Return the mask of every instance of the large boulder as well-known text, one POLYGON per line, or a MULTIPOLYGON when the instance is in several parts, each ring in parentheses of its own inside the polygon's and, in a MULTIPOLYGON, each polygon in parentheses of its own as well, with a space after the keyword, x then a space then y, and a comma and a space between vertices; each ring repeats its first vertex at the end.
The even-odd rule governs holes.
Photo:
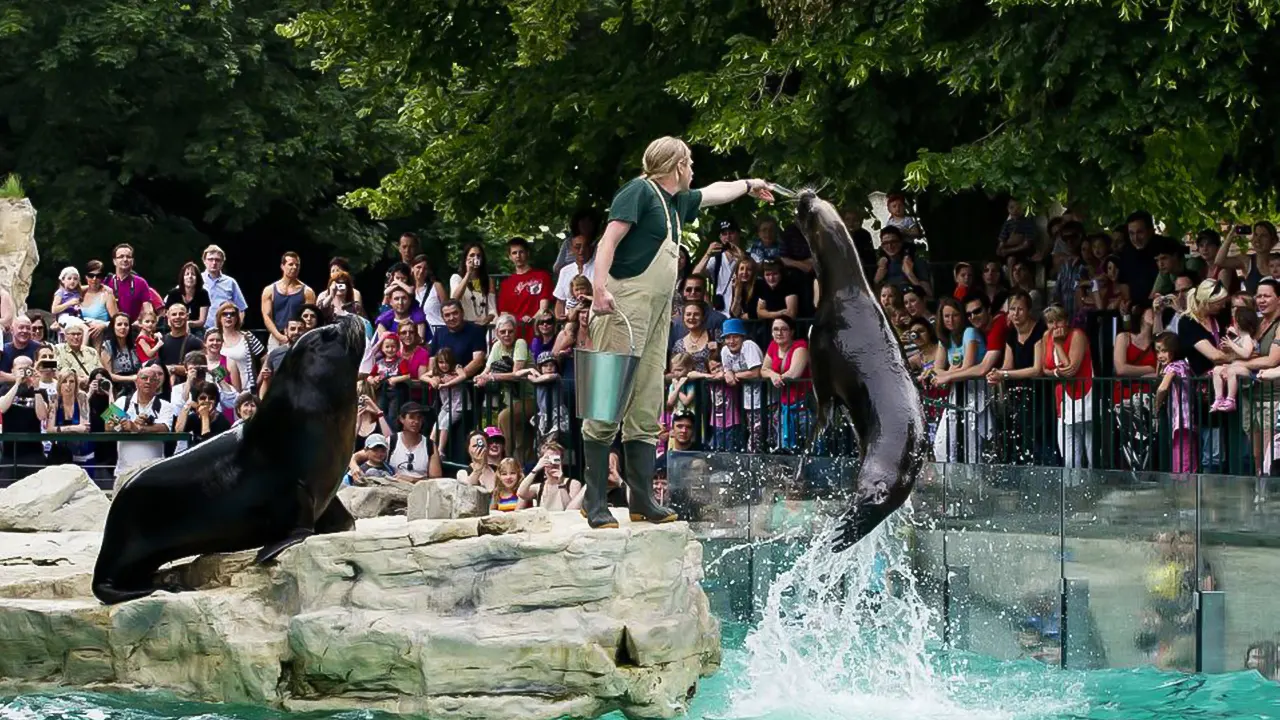
POLYGON ((359 486, 347 486, 340 489, 337 498, 355 518, 361 519, 404 514, 407 508, 410 489, 409 484, 391 484, 365 487, 359 486))
POLYGON ((699 678, 714 672, 720 661, 719 628, 702 590, 702 550, 685 523, 632 525, 621 513, 619 529, 590 530, 580 515, 534 509, 479 518, 409 521, 399 516, 360 520, 355 531, 311 537, 266 567, 253 563, 253 551, 205 556, 163 571, 164 580, 197 589, 179 594, 162 593, 107 608, 90 597, 67 595, 91 569, 93 549, 87 533, 51 535, 49 542, 0 538, 0 556, 15 553, 28 560, 27 582, 0 585, 0 680, 34 686, 118 687, 167 690, 195 700, 256 703, 296 711, 363 709, 418 714, 441 720, 549 720, 560 717, 595 717, 619 709, 630 718, 668 718, 684 713, 699 678), (55 572, 59 581, 41 583, 31 577, 55 572))
POLYGON ((0 531, 38 532, 102 531, 111 502, 80 466, 70 464, 47 467, 19 481, 0 491, 0 531))
POLYGON ((18 312, 23 312, 27 309, 26 302, 34 272, 39 260, 39 254, 35 238, 37 212, 27 198, 0 198, 0 287, 10 292, 18 312))
POLYGON ((419 481, 415 484, 409 494, 407 516, 409 520, 472 518, 485 516, 490 512, 491 493, 482 488, 454 479, 443 478, 419 481))

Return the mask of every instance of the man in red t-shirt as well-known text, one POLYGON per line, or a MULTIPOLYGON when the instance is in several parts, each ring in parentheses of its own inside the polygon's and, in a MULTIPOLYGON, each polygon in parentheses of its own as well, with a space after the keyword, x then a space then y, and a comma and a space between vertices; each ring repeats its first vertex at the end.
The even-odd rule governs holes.
POLYGON ((529 244, 524 238, 514 237, 508 243, 509 257, 515 269, 513 273, 501 281, 497 302, 499 312, 512 314, 519 324, 519 335, 528 342, 532 341, 534 331, 533 318, 539 314, 548 311, 551 302, 553 287, 551 276, 548 271, 532 268, 529 264, 529 244))

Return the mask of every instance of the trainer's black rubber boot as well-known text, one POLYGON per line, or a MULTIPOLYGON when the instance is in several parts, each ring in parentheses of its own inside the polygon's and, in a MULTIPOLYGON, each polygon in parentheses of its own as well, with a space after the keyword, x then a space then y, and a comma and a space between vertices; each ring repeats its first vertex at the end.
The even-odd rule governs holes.
POLYGON ((631 521, 657 523, 668 523, 679 519, 673 511, 657 503, 653 495, 653 483, 656 461, 656 447, 643 442, 631 441, 623 443, 623 449, 625 468, 625 481, 630 489, 628 501, 631 521))
POLYGON ((593 529, 618 528, 618 523, 608 509, 607 496, 609 445, 584 439, 584 482, 586 487, 583 506, 581 512, 593 529))

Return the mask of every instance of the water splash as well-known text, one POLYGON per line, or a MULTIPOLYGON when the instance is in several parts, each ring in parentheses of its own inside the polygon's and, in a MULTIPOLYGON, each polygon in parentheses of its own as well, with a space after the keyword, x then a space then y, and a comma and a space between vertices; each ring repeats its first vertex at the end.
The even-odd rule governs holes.
POLYGON ((770 586, 759 623, 748 633, 737 681, 731 690, 726 718, 805 718, 909 720, 1016 719, 1059 717, 1065 711, 1078 708, 1077 694, 1057 673, 1028 663, 992 678, 989 673, 968 679, 964 659, 944 654, 933 630, 939 618, 921 596, 910 561, 909 540, 916 529, 910 507, 905 507, 864 540, 845 553, 835 554, 828 549, 836 518, 827 518, 810 538, 808 547, 796 543, 795 560, 770 586))

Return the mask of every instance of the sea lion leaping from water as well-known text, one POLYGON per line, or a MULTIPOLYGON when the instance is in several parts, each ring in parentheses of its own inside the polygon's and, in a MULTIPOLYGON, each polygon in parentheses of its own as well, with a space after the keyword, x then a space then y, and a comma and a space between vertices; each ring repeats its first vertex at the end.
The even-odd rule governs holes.
POLYGON ((335 324, 319 327, 301 336, 287 352, 254 418, 185 452, 142 469, 119 488, 112 501, 94 573, 92 592, 107 605, 147 596, 157 590, 153 576, 164 563, 195 555, 261 548, 257 559, 264 563, 312 534, 353 529, 355 521, 336 496, 354 442, 357 376, 366 343, 362 324, 350 315, 335 324))
POLYGON ((819 404, 810 440, 816 439, 831 417, 837 402, 849 411, 862 452, 853 504, 841 519, 833 549, 840 553, 866 536, 909 497, 923 462, 926 440, 920 395, 908 372, 903 352, 866 278, 849 232, 834 208, 808 190, 799 195, 798 222, 812 250, 818 276, 820 297, 809 341, 813 386, 819 404))

